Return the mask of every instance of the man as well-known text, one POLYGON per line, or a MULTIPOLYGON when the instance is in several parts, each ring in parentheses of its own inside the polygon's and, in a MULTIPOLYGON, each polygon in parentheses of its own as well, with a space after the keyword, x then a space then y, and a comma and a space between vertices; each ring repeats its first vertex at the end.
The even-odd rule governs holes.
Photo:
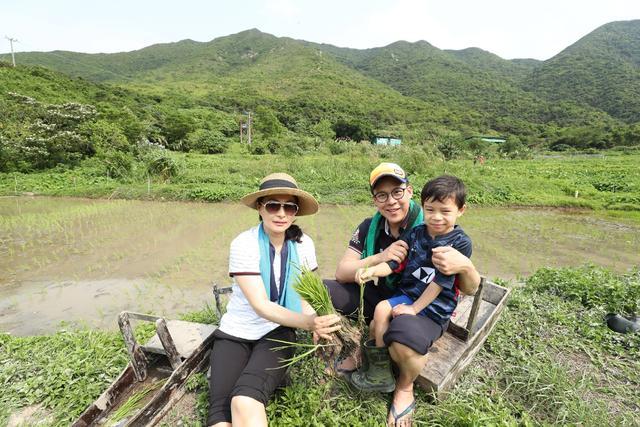
MULTIPOLYGON (((336 270, 336 281, 324 281, 329 290, 334 307, 345 315, 356 316, 359 305, 360 287, 355 282, 356 271, 361 268, 389 261, 402 262, 406 257, 408 248, 406 242, 397 239, 406 231, 424 222, 421 207, 412 200, 413 190, 404 171, 399 165, 392 163, 381 163, 370 173, 370 186, 377 213, 371 218, 365 219, 354 232, 336 270)), ((414 405, 413 383, 426 363, 426 355, 419 354, 407 346, 393 341, 389 347, 389 353, 399 370, 392 405, 397 410, 389 414, 391 425, 410 425, 414 405)), ((442 247, 433 249, 432 261, 438 270, 447 275, 457 275, 456 285, 460 291, 466 294, 474 294, 480 282, 480 277, 470 259, 451 247, 442 247)), ((364 286, 364 314, 367 322, 371 321, 377 303, 394 295, 397 275, 380 278, 376 287, 371 281, 364 286)), ((350 357, 335 367, 340 372, 351 372, 357 367, 356 357, 350 357)), ((398 330, 410 329, 412 325, 395 325, 398 330)), ((411 319, 402 319, 402 322, 411 322, 411 319)))

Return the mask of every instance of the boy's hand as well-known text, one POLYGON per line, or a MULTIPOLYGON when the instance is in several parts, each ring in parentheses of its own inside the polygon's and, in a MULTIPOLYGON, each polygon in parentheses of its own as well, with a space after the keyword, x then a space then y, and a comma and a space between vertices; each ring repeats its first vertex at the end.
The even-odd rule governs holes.
POLYGON ((471 263, 468 257, 462 254, 457 250, 450 246, 440 246, 432 249, 432 262, 437 269, 443 274, 448 275, 458 274, 465 271, 465 268, 468 268, 471 263))
POLYGON ((370 268, 359 268, 356 272, 355 279, 356 277, 356 282, 361 285, 363 285, 367 282, 371 280, 375 277, 374 272, 374 268, 372 267, 368 267, 370 268))
POLYGON ((405 314, 412 315, 416 315, 415 308, 414 310, 413 305, 400 304, 395 306, 392 310, 392 315, 394 318, 400 315, 405 314))

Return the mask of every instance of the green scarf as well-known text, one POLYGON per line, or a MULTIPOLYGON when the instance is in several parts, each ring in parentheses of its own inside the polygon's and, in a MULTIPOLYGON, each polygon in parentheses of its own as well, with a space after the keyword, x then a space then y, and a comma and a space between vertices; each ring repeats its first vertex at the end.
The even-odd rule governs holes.
MULTIPOLYGON (((384 219, 380 212, 376 212, 372 219, 364 244, 364 249, 360 258, 363 259, 376 253, 376 244, 385 223, 384 219)), ((399 238, 406 237, 412 228, 423 223, 424 222, 422 208, 411 199, 407 221, 408 226, 399 238)), ((386 277, 384 282, 387 287, 393 289, 400 278, 400 274, 393 273, 386 277)))

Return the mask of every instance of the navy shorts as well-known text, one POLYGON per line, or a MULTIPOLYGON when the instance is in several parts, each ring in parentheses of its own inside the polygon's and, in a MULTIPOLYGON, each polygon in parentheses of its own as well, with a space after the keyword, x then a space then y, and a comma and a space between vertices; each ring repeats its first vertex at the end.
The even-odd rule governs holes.
POLYGON ((404 314, 392 319, 386 332, 383 337, 385 345, 389 346, 395 342, 405 345, 420 354, 425 355, 436 340, 442 336, 448 327, 448 321, 442 326, 429 317, 421 315, 412 315, 404 314))

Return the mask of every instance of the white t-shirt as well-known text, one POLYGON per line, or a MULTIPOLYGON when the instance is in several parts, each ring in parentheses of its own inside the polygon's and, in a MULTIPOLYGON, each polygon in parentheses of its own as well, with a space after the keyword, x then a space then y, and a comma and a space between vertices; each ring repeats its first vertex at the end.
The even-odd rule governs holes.
MULTIPOLYGON (((223 332, 236 337, 251 340, 256 340, 262 337, 279 326, 279 325, 260 317, 252 308, 236 281, 235 275, 260 275, 260 255, 258 233, 258 225, 237 236, 231 243, 229 262, 229 273, 233 278, 232 294, 227 306, 227 310, 221 319, 219 329, 223 332)), ((300 243, 296 243, 297 252, 300 264, 311 270, 318 269, 314 243, 309 236, 304 233, 300 243)), ((281 264, 280 255, 275 255, 273 269, 276 285, 280 290, 280 280, 281 264)), ((259 286, 264 286, 261 280, 259 286)))

